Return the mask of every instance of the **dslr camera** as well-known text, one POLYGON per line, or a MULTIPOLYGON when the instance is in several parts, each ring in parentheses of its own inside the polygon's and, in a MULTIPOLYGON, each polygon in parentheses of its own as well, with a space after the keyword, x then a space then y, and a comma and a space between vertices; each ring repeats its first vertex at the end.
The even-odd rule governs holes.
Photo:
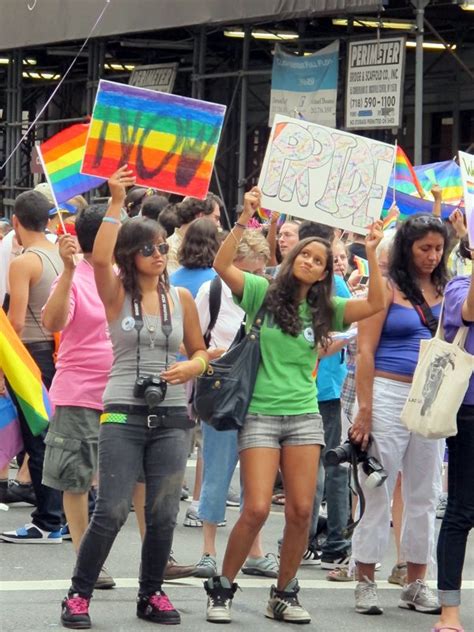
POLYGON ((152 376, 140 376, 135 380, 133 395, 137 398, 144 398, 150 413, 154 413, 162 402, 164 401, 167 391, 167 382, 159 377, 151 375, 152 376))
POLYGON ((362 469, 367 476, 365 484, 370 490, 380 486, 384 483, 388 476, 381 463, 374 457, 368 455, 366 451, 362 450, 359 444, 352 443, 350 440, 346 440, 343 444, 325 453, 324 462, 326 466, 336 466, 345 463, 351 463, 354 467, 358 464, 362 464, 362 469))

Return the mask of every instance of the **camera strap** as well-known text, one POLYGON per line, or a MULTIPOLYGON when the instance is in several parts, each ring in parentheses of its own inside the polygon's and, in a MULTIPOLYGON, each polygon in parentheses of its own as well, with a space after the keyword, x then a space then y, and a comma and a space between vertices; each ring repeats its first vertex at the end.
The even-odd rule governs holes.
MULTIPOLYGON (((172 332, 172 323, 170 307, 167 294, 163 285, 160 282, 157 287, 162 332, 165 337, 165 370, 168 369, 169 355, 169 338, 172 332)), ((133 317, 135 322, 134 327, 137 333, 136 373, 138 378, 140 374, 140 340, 141 334, 144 324, 141 302, 136 299, 132 300, 132 307, 133 317)))

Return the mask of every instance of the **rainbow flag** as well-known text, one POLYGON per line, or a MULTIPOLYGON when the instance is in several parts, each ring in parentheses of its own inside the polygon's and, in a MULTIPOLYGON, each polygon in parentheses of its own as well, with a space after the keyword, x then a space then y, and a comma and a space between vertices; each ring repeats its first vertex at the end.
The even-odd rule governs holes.
POLYGON ((0 469, 8 465, 12 458, 19 454, 23 449, 23 442, 16 409, 12 401, 8 395, 0 396, 0 469))
POLYGON ((4 373, 17 399, 32 433, 37 436, 47 428, 49 420, 52 414, 52 408, 47 391, 42 382, 40 370, 11 325, 3 309, 0 309, 0 368, 4 373))
POLYGON ((362 277, 367 276, 369 276, 369 265, 367 260, 357 256, 355 254, 353 258, 356 265, 358 272, 362 277))
POLYGON ((50 185, 57 206, 75 196, 100 186, 104 183, 104 179, 81 174, 81 168, 89 126, 88 124, 75 124, 63 130, 40 145, 39 150, 39 155, 47 181, 50 185))
POLYGON ((399 212, 396 208, 391 208, 386 216, 383 220, 383 231, 394 230, 397 226, 399 216, 399 212))
POLYGON ((396 188, 402 192, 412 194, 415 190, 421 198, 425 198, 425 192, 417 176, 415 171, 403 149, 397 144, 393 178, 396 183, 396 188))
POLYGON ((470 195, 474 195, 474 182, 470 181, 466 181, 466 187, 467 191, 470 195))
MULTIPOLYGON (((267 223, 270 221, 271 215, 272 212, 267 210, 260 207, 257 210, 257 214, 260 219, 265 223, 267 223)), ((286 216, 285 214, 280 214, 277 224, 281 225, 285 222, 286 216)))
POLYGON ((169 192, 203 199, 208 191, 226 108, 222 105, 123 84, 101 80, 96 97, 81 173, 109 178, 121 165, 128 164, 136 177, 137 184, 169 192))

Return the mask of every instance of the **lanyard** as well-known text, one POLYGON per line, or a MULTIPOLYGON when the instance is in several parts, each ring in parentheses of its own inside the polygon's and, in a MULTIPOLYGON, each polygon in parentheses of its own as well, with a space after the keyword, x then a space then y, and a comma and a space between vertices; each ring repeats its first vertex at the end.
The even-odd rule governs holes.
MULTIPOLYGON (((160 282, 157 287, 159 302, 161 325, 161 329, 166 341, 165 344, 165 371, 168 367, 169 345, 169 337, 172 332, 172 326, 171 313, 167 294, 163 285, 160 282)), ((135 323, 134 327, 137 332, 137 343, 136 368, 137 378, 140 374, 139 368, 140 364, 140 335, 144 325, 141 302, 135 299, 132 302, 132 306, 133 316, 135 323)))

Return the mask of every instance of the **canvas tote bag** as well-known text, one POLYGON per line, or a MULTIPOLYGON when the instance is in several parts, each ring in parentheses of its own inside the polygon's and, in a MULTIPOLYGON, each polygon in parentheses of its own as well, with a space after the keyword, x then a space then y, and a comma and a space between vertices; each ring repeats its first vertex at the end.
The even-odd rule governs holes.
POLYGON ((457 435, 456 415, 465 395, 474 367, 474 357, 465 351, 464 347, 469 328, 464 326, 460 327, 452 343, 447 342, 444 337, 443 312, 442 307, 438 326, 435 336, 429 340, 421 340, 419 358, 408 397, 401 414, 401 419, 408 429, 427 438, 437 439, 457 435))

